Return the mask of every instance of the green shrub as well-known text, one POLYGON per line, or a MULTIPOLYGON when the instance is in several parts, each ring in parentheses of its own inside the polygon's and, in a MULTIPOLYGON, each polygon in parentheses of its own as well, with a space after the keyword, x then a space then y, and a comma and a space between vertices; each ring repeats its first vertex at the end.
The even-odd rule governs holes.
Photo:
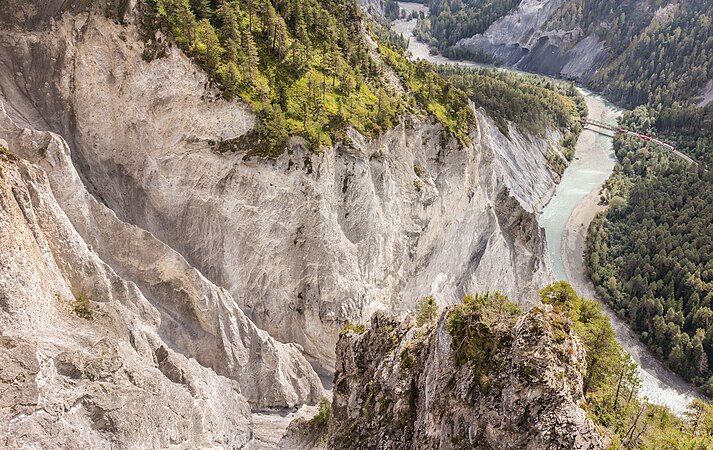
POLYGON ((328 424, 331 415, 332 409, 332 404, 326 397, 322 397, 318 404, 319 409, 317 414, 310 420, 310 424, 317 427, 322 428, 328 424))
POLYGON ((511 328, 521 313, 520 307, 509 301, 508 297, 498 292, 484 294, 468 295, 464 296, 463 303, 452 310, 447 319, 447 329, 452 338, 452 347, 458 365, 470 365, 481 390, 487 391, 490 385, 489 374, 490 370, 496 370, 501 362, 497 356, 498 350, 509 338, 507 332, 503 334, 501 324, 505 324, 507 329, 511 328))
POLYGON ((6 148, 0 146, 0 155, 5 156, 8 160, 13 161, 17 161, 21 159, 20 157, 6 148))
POLYGON ((83 319, 90 320, 93 318, 93 309, 90 301, 85 293, 80 293, 75 299, 72 305, 72 310, 74 314, 83 319))
POLYGON ((427 296, 419 302, 416 312, 416 322, 419 327, 425 324, 434 320, 437 316, 437 312, 438 308, 435 298, 432 296, 427 296))
POLYGON ((349 323, 343 327, 340 333, 341 334, 347 334, 353 332, 358 334, 362 334, 366 332, 367 330, 366 326, 363 324, 355 324, 349 323))
POLYGON ((403 348, 400 354, 401 364, 402 369, 408 369, 414 365, 415 361, 415 357, 414 357, 410 343, 407 343, 403 348))

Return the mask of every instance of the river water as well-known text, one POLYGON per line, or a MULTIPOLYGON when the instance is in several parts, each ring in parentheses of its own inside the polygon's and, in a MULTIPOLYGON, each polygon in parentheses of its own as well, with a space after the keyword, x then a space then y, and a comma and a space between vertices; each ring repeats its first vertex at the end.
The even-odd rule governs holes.
MULTIPOLYGON (((578 145, 574 158, 565 171, 553 197, 543 210, 539 218, 539 224, 545 229, 550 259, 556 279, 570 281, 564 266, 564 256, 566 249, 563 243, 564 232, 575 209, 591 192, 598 191, 612 172, 617 161, 613 148, 613 139, 607 135, 586 129, 583 133, 591 133, 586 145, 578 145)), ((583 89, 579 89, 586 99, 590 111, 589 118, 615 126, 617 118, 623 111, 599 96, 583 89)))
MULTIPOLYGON (((602 206, 597 206, 600 189, 605 180, 610 176, 616 163, 612 137, 585 129, 578 142, 574 159, 565 171, 554 195, 539 217, 539 223, 545 230, 550 258, 555 278, 568 281, 582 295, 596 299, 595 292, 585 272, 582 253, 588 224, 602 206)), ((691 385, 664 367, 648 349, 620 319, 605 304, 605 311, 610 318, 619 342, 628 351, 639 366, 639 378, 642 382, 641 395, 653 403, 669 407, 675 413, 681 416, 692 399, 699 397, 691 385)), ((424 59, 437 64, 454 64, 476 67, 489 67, 477 63, 450 60, 440 55, 431 55, 427 45, 418 41, 412 34, 417 20, 398 20, 392 23, 392 29, 409 39, 409 49, 413 59, 424 59)), ((617 118, 623 111, 592 92, 580 89, 586 100, 590 111, 590 118, 614 125, 617 118)), ((427 14, 428 8, 420 3, 398 2, 399 6, 409 14, 413 11, 422 11, 427 14)))

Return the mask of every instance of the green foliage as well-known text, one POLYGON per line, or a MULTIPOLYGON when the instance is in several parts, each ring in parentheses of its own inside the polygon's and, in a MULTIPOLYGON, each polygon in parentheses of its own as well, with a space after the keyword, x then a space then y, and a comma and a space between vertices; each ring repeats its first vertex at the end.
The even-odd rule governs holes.
MULTIPOLYGON (((643 448, 651 442, 659 442, 655 436, 662 430, 673 431, 679 424, 678 419, 667 409, 649 404, 639 399, 640 382, 637 375, 637 366, 615 340, 615 335, 608 318, 603 313, 602 306, 597 302, 579 297, 567 282, 559 282, 545 288, 540 292, 543 302, 552 305, 555 313, 566 317, 585 346, 587 367, 583 386, 586 402, 584 406, 589 412, 591 417, 596 423, 609 429, 614 436, 614 448, 643 448)), ((558 323, 556 315, 554 323, 558 323)))
POLYGON ((76 297, 72 303, 72 310, 77 317, 87 320, 93 319, 93 309, 92 305, 90 301, 85 293, 80 293, 76 297))
POLYGON ((713 408, 709 403, 698 400, 694 400, 683 418, 675 417, 670 411, 663 407, 640 402, 630 402, 628 414, 618 425, 613 448, 632 448, 648 450, 668 449, 673 450, 706 450, 713 447, 713 430, 711 426, 713 419, 713 408))
POLYGON ((408 369, 412 367, 415 363, 415 359, 410 343, 406 343, 408 344, 404 345, 401 351, 400 356, 401 367, 404 369, 408 369))
MULTIPOLYGON (((590 274, 599 294, 637 331, 653 351, 673 370, 700 386, 709 394, 713 394, 713 370, 709 367, 713 352, 713 195, 713 177, 711 173, 691 166, 661 149, 630 138, 616 137, 615 148, 621 164, 607 183, 609 210, 594 220, 589 231, 586 260, 590 274)), ((690 112, 668 111, 663 118, 654 116, 645 108, 638 108, 622 118, 623 126, 655 135, 658 127, 667 129, 665 140, 672 142, 701 161, 710 161, 713 153, 712 129, 688 130, 687 126, 676 128, 680 115, 690 116, 690 112)), ((708 111, 699 111, 697 121, 709 121, 708 111)))
MULTIPOLYGON (((468 117, 468 111, 460 112, 467 103, 441 79, 408 79, 410 91, 402 94, 388 82, 384 72, 389 69, 370 56, 363 28, 362 15, 355 2, 347 0, 283 0, 276 2, 265 0, 234 1, 146 0, 143 25, 147 60, 166 54, 165 46, 155 39, 156 29, 171 37, 179 47, 199 64, 222 89, 227 100, 238 97, 252 105, 258 116, 258 137, 252 142, 259 142, 259 155, 274 156, 283 152, 288 136, 302 136, 315 151, 344 140, 347 128, 352 127, 368 137, 374 137, 395 125, 402 114, 415 109, 433 114, 442 122, 450 134, 466 141, 470 124, 457 121, 461 116, 468 117), (414 104, 411 95, 427 90, 435 95, 427 100, 421 95, 414 104)), ((402 75, 421 77, 426 69, 416 69, 403 57, 402 42, 387 33, 381 33, 390 38, 380 43, 380 52, 385 53, 388 64, 399 63, 402 75)))
MULTIPOLYGON (((585 347, 587 368, 584 377, 584 387, 585 401, 582 405, 597 424, 606 428, 613 439, 612 448, 669 449, 706 448, 701 446, 709 443, 713 437, 713 407, 706 402, 697 401, 692 403, 689 413, 684 421, 674 415, 666 408, 650 404, 640 398, 638 372, 636 364, 617 342, 609 320, 604 314, 602 306, 597 302, 581 298, 567 282, 558 282, 539 291, 543 303, 552 305, 551 317, 555 342, 559 341, 558 334, 573 331, 578 335, 585 347)), ((537 369, 522 364, 518 369, 520 378, 527 381, 537 380, 537 369)))
POLYGON ((608 318, 604 316, 602 306, 596 301, 580 298, 571 286, 567 282, 561 281, 540 290, 541 299, 544 303, 553 305, 556 312, 564 315, 571 320, 587 351, 587 370, 584 377, 584 384, 583 388, 585 395, 591 390, 596 390, 602 385, 607 383, 607 379, 620 364, 624 356, 624 352, 615 339, 615 335, 608 318))
POLYGON ((380 43, 379 48, 380 55, 398 75, 404 85, 412 95, 418 108, 427 112, 432 115, 444 126, 447 136, 455 137, 463 144, 471 143, 470 132, 475 124, 475 117, 470 105, 468 97, 462 90, 454 86, 440 75, 437 67, 427 61, 421 60, 414 62, 409 61, 404 54, 404 49, 389 43, 380 43))
POLYGON ((447 320, 447 329, 452 338, 452 345, 458 365, 470 364, 480 384, 480 388, 484 390, 488 389, 488 372, 498 365, 494 360, 497 351, 509 337, 508 330, 511 329, 521 312, 520 308, 507 297, 499 292, 463 296, 463 303, 454 308, 449 314, 447 320))
POLYGON ((348 324, 344 326, 340 332, 340 335, 351 333, 362 334, 366 332, 367 330, 366 326, 363 324, 356 324, 348 323, 348 324))
POLYGON ((260 124, 258 129, 268 143, 269 154, 281 153, 288 135, 302 135, 314 149, 333 144, 333 138, 340 138, 348 125, 370 136, 388 127, 396 111, 377 111, 378 96, 384 96, 386 87, 381 80, 381 70, 367 54, 361 32, 361 16, 356 5, 346 1, 288 0, 275 3, 264 0, 253 0, 246 2, 194 2, 186 0, 154 0, 149 11, 160 28, 170 33, 181 48, 198 62, 223 89, 226 98, 239 97, 251 104, 258 113, 260 124))
MULTIPOLYGON (((548 164, 555 172, 561 176, 564 172, 567 166, 567 160, 555 152, 551 150, 546 156, 548 164)), ((570 159, 574 154, 574 150, 566 152, 570 155, 570 159)))
POLYGON ((459 40, 470 37, 483 32, 494 22, 514 9, 520 4, 522 0, 492 0, 488 1, 470 0, 431 0, 429 4, 430 8, 430 15, 419 20, 416 30, 416 34, 421 40, 437 47, 438 51, 446 53, 452 52, 466 58, 473 55, 478 62, 492 62, 479 59, 477 55, 460 52, 457 47, 453 47, 459 40))
POLYGON ((400 16, 400 9, 397 2, 394 0, 384 0, 384 15, 388 20, 392 21, 398 19, 400 16))
POLYGON ((7 149, 1 146, 0 147, 0 156, 2 156, 12 161, 17 161, 17 160, 21 159, 19 156, 7 149))
POLYGON ((331 416, 332 410, 332 405, 330 401, 326 397, 322 397, 318 404, 319 409, 317 414, 311 419, 309 423, 313 426, 319 428, 325 427, 328 423, 331 416))
POLYGON ((438 306, 434 297, 432 296, 427 296, 419 302, 416 312, 416 322, 419 327, 427 323, 431 322, 437 318, 437 314, 438 306))
POLYGON ((586 28, 593 28, 607 43, 617 57, 597 73, 592 83, 594 88, 602 92, 611 100, 629 107, 645 104, 658 108, 662 105, 671 106, 678 102, 686 103, 695 98, 713 72, 713 37, 711 33, 713 16, 713 3, 707 0, 690 0, 678 5, 671 1, 661 2, 674 5, 665 19, 655 19, 656 7, 647 6, 647 2, 610 0, 593 2, 579 1, 565 2, 565 7, 560 10, 563 18, 570 13, 564 9, 576 8, 578 3, 582 4, 582 22, 586 28))
POLYGON ((581 300, 570 284, 564 281, 560 281, 544 288, 539 292, 543 303, 552 305, 568 312, 569 314, 576 313, 579 307, 581 300))
MULTIPOLYGON (((713 3, 707 0, 688 0, 683 3, 667 0, 644 2, 637 0, 573 0, 563 2, 550 17, 544 27, 546 31, 565 30, 581 30, 581 36, 594 35, 603 41, 611 57, 589 82, 593 88, 605 94, 610 100, 631 108, 643 104, 656 107, 695 102, 697 96, 713 73, 713 36, 711 32, 713 16, 713 3)), ((522 2, 518 0, 483 1, 479 0, 431 0, 431 15, 420 20, 414 33, 417 37, 448 57, 472 59, 479 62, 492 63, 483 52, 472 53, 455 45, 460 40, 483 32, 496 20, 506 15, 522 2)))
POLYGON ((661 1, 650 3, 633 0, 609 0, 595 1, 575 0, 565 2, 550 19, 547 28, 551 30, 582 28, 585 34, 594 33, 605 42, 615 57, 598 71, 592 82, 594 88, 602 92, 611 100, 629 107, 642 104, 671 106, 677 101, 687 102, 693 98, 703 86, 713 70, 713 39, 710 32, 713 15, 713 4, 706 0, 690 0, 678 5, 671 1, 661 1), (669 5, 673 6, 662 17, 654 18, 658 8, 669 5))
POLYGON ((476 69, 452 65, 445 65, 439 68, 440 74, 447 80, 467 93, 476 105, 485 109, 495 121, 499 129, 505 136, 509 136, 508 122, 512 122, 535 137, 544 137, 549 127, 559 130, 564 136, 561 144, 567 160, 572 158, 578 136, 582 129, 581 120, 588 114, 585 101, 572 84, 533 75, 517 75, 499 70, 476 69))

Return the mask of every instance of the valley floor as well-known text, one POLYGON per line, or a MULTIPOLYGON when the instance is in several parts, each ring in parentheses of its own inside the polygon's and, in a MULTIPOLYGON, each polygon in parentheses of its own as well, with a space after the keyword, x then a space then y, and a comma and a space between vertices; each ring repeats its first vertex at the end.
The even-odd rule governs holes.
MULTIPOLYGON (((618 318, 608 306, 604 305, 606 313, 610 318, 618 340, 631 355, 639 367, 639 376, 642 382, 642 393, 653 403, 665 405, 680 415, 686 410, 688 403, 699 395, 689 384, 666 368, 657 360, 624 321, 618 318)), ((579 294, 588 298, 598 299, 593 285, 587 274, 584 258, 587 231, 590 223, 598 213, 606 208, 600 204, 600 193, 601 187, 597 187, 586 196, 574 209, 567 222, 561 238, 561 258, 567 280, 579 294)), ((603 153, 600 136, 594 131, 585 129, 581 135, 577 144, 576 157, 587 160, 595 153, 603 153)), ((588 102, 590 119, 601 120, 606 110, 601 102, 588 102)))
MULTIPOLYGON (((575 155, 579 160, 572 163, 568 172, 575 166, 579 167, 574 182, 563 179, 554 197, 563 195, 572 198, 585 195, 584 199, 578 200, 572 214, 562 217, 567 211, 545 211, 544 216, 557 215, 545 219, 552 221, 567 221, 561 234, 548 231, 546 238, 561 242, 554 255, 550 246, 550 254, 554 271, 557 277, 566 278, 579 293, 587 298, 598 299, 585 270, 583 255, 589 223, 603 207, 598 204, 601 186, 605 177, 593 185, 592 181, 599 176, 589 176, 602 170, 602 164, 613 166, 614 161, 608 161, 601 135, 586 129, 580 136, 575 155)), ((692 386, 663 366, 627 325, 602 302, 616 332, 617 338, 638 364, 642 386, 641 391, 651 402, 667 406, 677 414, 682 414, 690 401, 699 396, 692 386)), ((449 60, 440 55, 431 55, 426 44, 418 42, 413 33, 416 20, 398 20, 393 23, 393 29, 409 38, 409 47, 413 59, 425 59, 436 64, 456 64, 470 66, 479 66, 473 63, 449 60)), ((606 122, 607 107, 601 98, 586 94, 590 119, 606 122)), ((400 7, 410 14, 414 10, 420 10, 420 6, 412 3, 399 2, 400 7)), ((565 203, 570 204, 571 198, 553 199, 553 203, 563 208, 565 203)), ((561 228, 561 223, 549 227, 561 228)), ((542 215, 539 223, 547 229, 542 220, 542 215)), ((611 173, 611 167, 606 172, 611 173)))
POLYGON ((301 418, 308 420, 314 416, 318 411, 318 406, 313 406, 305 405, 296 411, 280 410, 269 410, 253 411, 252 415, 253 427, 253 445, 255 450, 264 450, 277 448, 277 446, 292 421, 301 418))

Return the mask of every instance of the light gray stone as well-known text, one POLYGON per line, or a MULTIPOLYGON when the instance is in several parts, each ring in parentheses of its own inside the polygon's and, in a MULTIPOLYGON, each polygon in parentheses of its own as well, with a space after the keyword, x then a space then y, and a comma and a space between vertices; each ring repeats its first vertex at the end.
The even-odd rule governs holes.
MULTIPOLYGON (((583 399, 583 375, 586 371, 586 351, 579 338, 548 305, 538 304, 520 317, 513 326, 503 322, 492 322, 481 337, 490 354, 486 360, 457 363, 452 337, 448 331, 448 309, 436 322, 417 327, 412 318, 401 324, 379 313, 373 316, 369 331, 344 333, 337 346, 339 364, 335 378, 334 399, 329 422, 321 428, 312 423, 296 422, 281 443, 282 448, 389 449, 443 449, 466 448, 509 449, 604 449, 604 441, 580 404, 583 399)), ((478 316, 467 319, 479 322, 478 316)))
MULTIPOLYGON (((243 104, 221 100, 204 74, 174 47, 166 57, 149 63, 141 59, 142 48, 135 25, 119 25, 97 14, 79 13, 57 17, 47 31, 17 31, 0 33, 0 59, 33 79, 0 72, 0 84, 7 100, 9 114, 20 123, 60 132, 72 149, 73 161, 89 190, 124 221, 145 230, 176 251, 211 282, 226 289, 251 320, 280 340, 299 344, 320 366, 332 367, 338 330, 347 322, 365 321, 378 308, 405 314, 425 295, 435 294, 443 305, 456 302, 463 293, 495 288, 524 299, 551 279, 542 232, 532 218, 551 196, 557 177, 547 164, 546 155, 557 147, 560 135, 550 132, 548 139, 534 139, 512 130, 509 140, 481 113, 469 147, 441 140, 441 126, 419 118, 408 118, 381 138, 370 141, 350 132, 351 142, 319 154, 306 151, 295 141, 279 159, 246 158, 245 152, 217 154, 214 143, 240 136, 252 128, 256 118, 243 104), (500 224, 525 215, 526 229, 508 229, 500 224), (507 211, 495 203, 513 195, 507 211), (417 164, 425 170, 419 178, 413 170, 417 164)), ((136 273, 129 278, 138 283, 144 275, 136 273)))

